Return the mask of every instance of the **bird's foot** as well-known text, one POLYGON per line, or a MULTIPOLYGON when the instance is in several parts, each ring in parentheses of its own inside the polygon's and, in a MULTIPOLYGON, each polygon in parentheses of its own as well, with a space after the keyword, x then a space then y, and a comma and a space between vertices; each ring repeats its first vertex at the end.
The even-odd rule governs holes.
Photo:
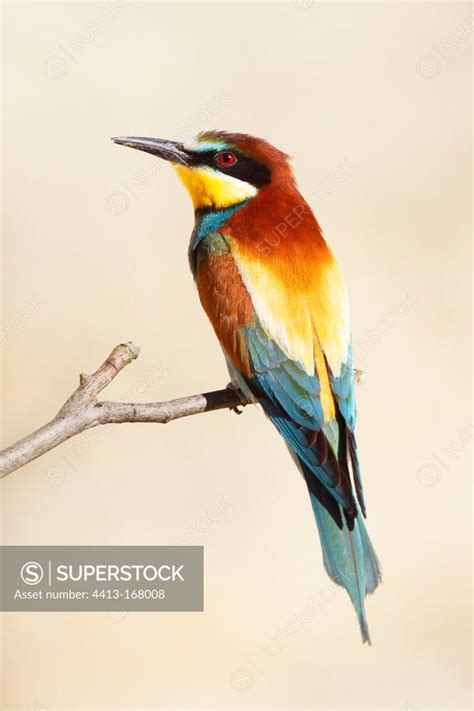
MULTIPOLYGON (((246 399, 244 395, 240 389, 235 385, 231 382, 227 384, 226 389, 234 391, 242 402, 242 403, 246 403, 246 399)), ((238 407, 240 406, 237 406, 230 408, 232 411, 238 415, 242 414, 243 410, 238 407)))

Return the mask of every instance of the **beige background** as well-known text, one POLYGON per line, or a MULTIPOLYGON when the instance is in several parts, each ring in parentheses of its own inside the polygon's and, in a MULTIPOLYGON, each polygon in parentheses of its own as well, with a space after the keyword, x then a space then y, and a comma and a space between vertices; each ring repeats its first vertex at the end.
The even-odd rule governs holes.
POLYGON ((356 365, 366 371, 367 383, 359 389, 359 439, 369 511, 369 528, 384 567, 384 584, 367 604, 374 647, 362 647, 353 610, 342 590, 323 603, 314 600, 328 591, 316 530, 306 492, 278 436, 255 408, 239 417, 223 411, 167 425, 122 425, 85 434, 12 475, 3 484, 3 542, 12 544, 171 544, 185 541, 205 545, 205 614, 7 614, 3 616, 3 705, 7 708, 349 708, 386 709, 468 708, 470 704, 470 540, 469 463, 472 429, 469 404, 470 166, 470 10, 468 4, 330 4, 301 1, 278 4, 125 4, 113 17, 101 19, 105 4, 8 4, 4 6, 4 197, 2 354, 3 358, 3 432, 5 445, 45 422, 74 388, 79 371, 94 369, 116 343, 133 338, 143 353, 108 389, 107 398, 154 400, 213 389, 228 382, 222 355, 198 302, 185 256, 194 218, 189 199, 168 166, 142 154, 114 146, 108 137, 119 134, 184 137, 204 128, 218 127, 260 134, 292 154, 301 189, 309 197, 346 274, 351 294, 356 365), (293 619, 309 605, 315 615, 299 627, 293 619))

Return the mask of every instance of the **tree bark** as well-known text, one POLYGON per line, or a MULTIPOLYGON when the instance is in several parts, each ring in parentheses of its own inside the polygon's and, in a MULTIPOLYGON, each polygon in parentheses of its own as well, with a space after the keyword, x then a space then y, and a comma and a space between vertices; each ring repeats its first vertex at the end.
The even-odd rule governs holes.
POLYGON ((138 357, 139 348, 131 342, 117 346, 93 375, 80 374, 80 385, 64 404, 52 420, 37 430, 0 452, 0 479, 45 453, 72 437, 97 425, 130 422, 151 422, 164 424, 176 419, 220 409, 235 409, 246 404, 239 393, 230 387, 220 390, 176 399, 169 401, 149 403, 127 403, 98 401, 97 396, 116 376, 122 369, 138 357))

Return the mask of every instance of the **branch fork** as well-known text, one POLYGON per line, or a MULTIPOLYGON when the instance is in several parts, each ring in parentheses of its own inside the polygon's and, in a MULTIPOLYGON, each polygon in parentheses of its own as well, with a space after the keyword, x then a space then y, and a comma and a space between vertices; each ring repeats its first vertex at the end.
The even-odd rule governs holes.
POLYGON ((229 388, 223 390, 191 396, 163 402, 147 403, 129 403, 98 401, 97 396, 119 373, 125 367, 138 357, 140 350, 132 341, 116 346, 99 368, 91 375, 81 373, 79 385, 52 420, 39 429, 0 452, 0 478, 5 476, 44 454, 68 439, 93 427, 104 424, 132 422, 151 422, 165 424, 175 419, 210 411, 228 408, 233 409, 246 404, 238 392, 229 388))

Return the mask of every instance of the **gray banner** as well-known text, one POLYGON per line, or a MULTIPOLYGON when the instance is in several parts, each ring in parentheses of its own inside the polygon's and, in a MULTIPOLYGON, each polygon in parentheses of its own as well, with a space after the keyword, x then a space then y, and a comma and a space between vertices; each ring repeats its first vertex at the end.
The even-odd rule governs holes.
POLYGON ((7 611, 203 611, 203 546, 2 546, 0 550, 0 610, 7 611))

